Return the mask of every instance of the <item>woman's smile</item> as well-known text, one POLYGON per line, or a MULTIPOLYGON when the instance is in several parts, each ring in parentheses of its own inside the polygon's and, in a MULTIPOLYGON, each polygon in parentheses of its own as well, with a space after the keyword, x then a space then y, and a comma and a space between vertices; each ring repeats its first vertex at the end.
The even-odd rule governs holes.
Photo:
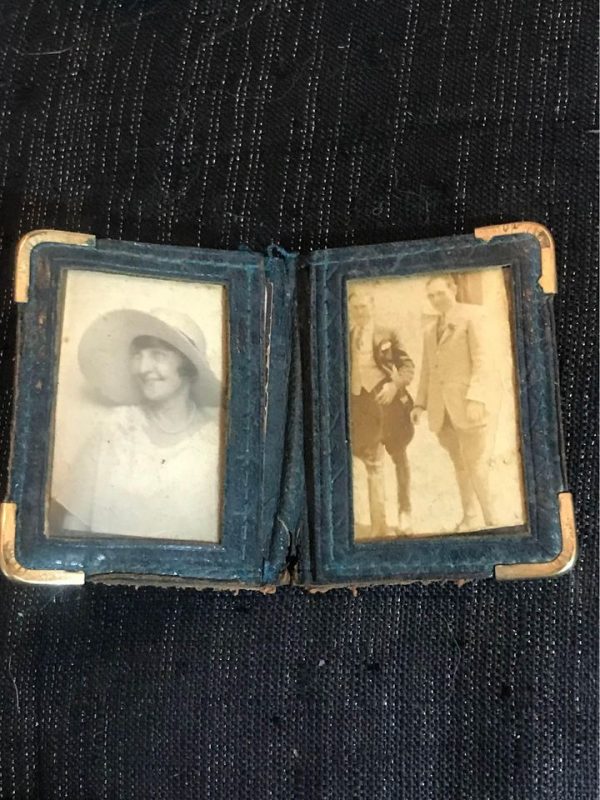
POLYGON ((131 368, 143 395, 147 400, 154 403, 163 401, 168 399, 180 391, 183 385, 187 380, 181 375, 182 357, 178 352, 170 349, 158 347, 141 348, 132 354, 131 368))

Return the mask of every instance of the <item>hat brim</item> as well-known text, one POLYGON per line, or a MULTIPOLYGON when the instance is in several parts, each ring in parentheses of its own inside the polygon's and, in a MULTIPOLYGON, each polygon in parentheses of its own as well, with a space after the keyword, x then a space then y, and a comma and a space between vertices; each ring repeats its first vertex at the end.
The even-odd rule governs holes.
POLYGON ((136 310, 125 309, 108 312, 95 320, 85 332, 79 345, 78 358, 80 367, 87 380, 107 399, 115 404, 128 405, 141 403, 143 399, 141 391, 131 372, 131 343, 137 336, 148 336, 161 339, 183 354, 196 368, 197 376, 192 385, 192 396, 198 406, 220 406, 222 398, 222 387, 203 353, 186 337, 174 328, 150 314, 136 310))

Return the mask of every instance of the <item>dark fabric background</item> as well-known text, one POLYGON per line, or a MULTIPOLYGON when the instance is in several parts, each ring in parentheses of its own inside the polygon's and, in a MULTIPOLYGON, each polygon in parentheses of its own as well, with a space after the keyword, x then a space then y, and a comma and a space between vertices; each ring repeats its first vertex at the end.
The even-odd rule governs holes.
POLYGON ((7 467, 15 316, 11 303, 11 250, 20 233, 40 226, 93 232, 100 237, 229 248, 245 243, 260 249, 272 239, 293 250, 470 232, 474 226, 526 218, 546 222, 556 236, 560 287, 556 308, 567 459, 581 542, 580 563, 567 578, 541 583, 410 586, 310 596, 295 590, 264 596, 100 587, 51 591, 0 584, 0 797, 5 798, 239 798, 507 800, 596 798, 597 645, 596 254, 596 7, 580 0, 405 0, 153 2, 149 0, 5 0, 0 7, 1 452, 4 479, 7 467))

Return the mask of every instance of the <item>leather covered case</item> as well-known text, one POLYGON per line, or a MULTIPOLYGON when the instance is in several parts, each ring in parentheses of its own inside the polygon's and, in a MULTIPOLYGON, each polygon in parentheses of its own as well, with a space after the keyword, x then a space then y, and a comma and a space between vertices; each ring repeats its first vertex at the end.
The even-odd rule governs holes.
MULTIPOLYGON (((22 238, 16 256, 15 287, 19 329, 10 483, 1 518, 0 566, 7 577, 24 583, 73 584, 94 581, 273 591, 277 586, 295 584, 313 590, 419 580, 509 579, 558 575, 572 567, 576 549, 572 502, 564 472, 552 303, 556 287, 554 248, 549 231, 534 222, 477 229, 474 234, 425 241, 342 248, 303 255, 289 254, 274 245, 267 253, 229 252, 96 240, 92 235, 36 231, 22 238), (49 529, 51 464, 61 436, 56 427, 56 404, 63 324, 66 275, 81 271, 106 276, 155 279, 183 284, 223 286, 226 294, 226 407, 221 434, 224 464, 220 480, 220 537, 216 542, 119 535, 89 530, 76 536, 57 535, 49 529), (452 509, 457 505, 456 452, 439 448, 440 433, 417 426, 416 438, 399 453, 388 443, 397 441, 392 412, 378 408, 376 378, 366 380, 368 370, 395 375, 399 388, 392 403, 415 406, 417 377, 424 372, 423 357, 407 354, 406 391, 391 354, 396 335, 380 336, 381 355, 359 345, 352 331, 380 328, 372 319, 362 328, 353 324, 352 286, 374 289, 383 317, 402 326, 410 316, 410 298, 427 291, 429 276, 452 276, 438 283, 440 292, 473 298, 479 272, 495 270, 503 273, 514 370, 513 387, 521 493, 513 502, 521 514, 505 515, 497 525, 476 525, 464 531, 442 529, 442 508, 437 500, 430 530, 421 501, 421 530, 375 530, 377 475, 400 475, 398 464, 415 467, 411 491, 428 492, 427 463, 446 471, 435 486, 439 495, 448 483, 452 509), (362 358, 362 385, 350 385, 359 371, 352 360, 362 358)), ((477 318, 470 302, 443 327, 429 305, 422 313, 412 308, 411 342, 421 342, 421 327, 438 341, 471 334, 477 318)), ((443 429, 466 447, 457 407, 447 402, 443 429)), ((433 416, 432 389, 422 412, 433 416)), ((495 482, 494 462, 489 463, 490 479, 495 482)), ((503 513, 513 500, 504 495, 503 513)), ((398 476, 398 504, 403 490, 398 476)))

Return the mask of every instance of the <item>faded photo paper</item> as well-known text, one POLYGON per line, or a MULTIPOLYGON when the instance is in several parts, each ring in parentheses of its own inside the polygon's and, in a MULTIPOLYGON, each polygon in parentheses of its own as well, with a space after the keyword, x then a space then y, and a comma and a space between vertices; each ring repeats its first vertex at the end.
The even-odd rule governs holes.
POLYGON ((226 354, 226 294, 220 285, 72 270, 65 272, 50 482, 47 507, 47 531, 50 536, 79 536, 102 535, 210 542, 219 542, 220 529, 225 411, 226 354))
POLYGON ((347 288, 348 316, 350 442, 352 455, 354 534, 357 540, 457 533, 519 526, 526 522, 511 318, 508 268, 496 267, 455 273, 431 273, 420 276, 348 281, 347 288))

